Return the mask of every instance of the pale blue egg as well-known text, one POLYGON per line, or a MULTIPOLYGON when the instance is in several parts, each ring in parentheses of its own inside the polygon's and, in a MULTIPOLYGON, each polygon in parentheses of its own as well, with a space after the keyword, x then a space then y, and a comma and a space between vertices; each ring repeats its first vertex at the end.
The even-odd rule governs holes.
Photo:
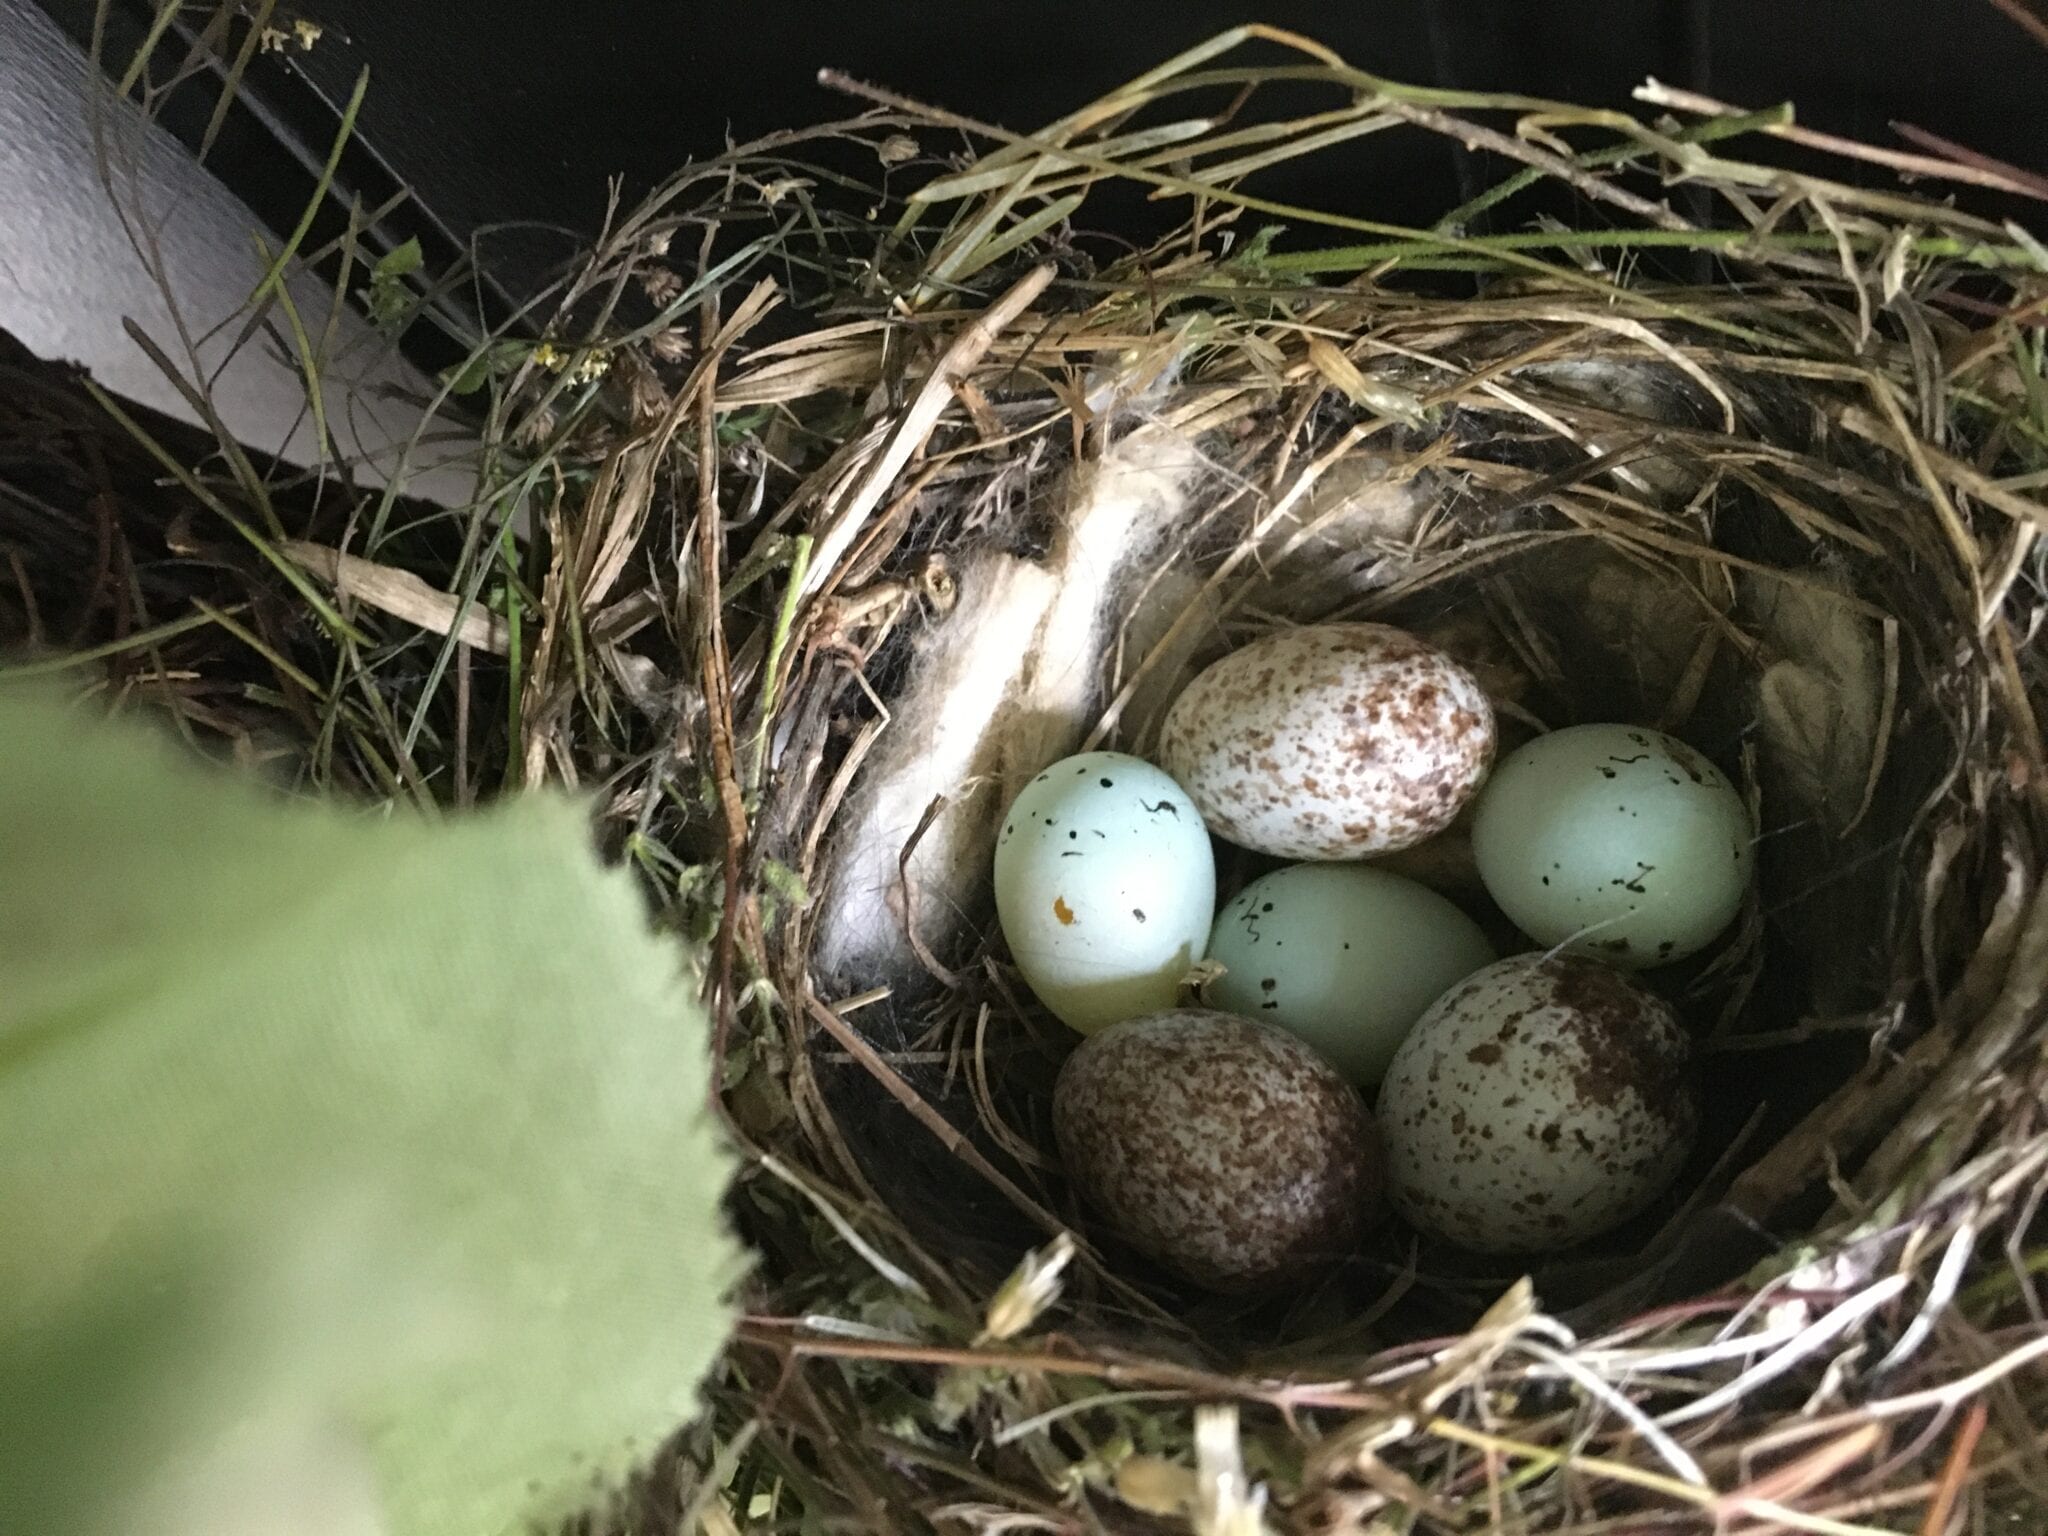
POLYGON ((1220 912, 1210 937, 1208 958, 1228 968, 1208 989, 1209 1001, 1225 1010, 1278 1025, 1314 1047, 1356 1085, 1377 1083, 1407 1032, 1435 999, 1461 979, 1494 961, 1493 949, 1476 923, 1449 900, 1415 881, 1362 865, 1304 864, 1282 869, 1251 883, 1220 912))
POLYGON ((1739 913, 1750 882, 1755 830, 1742 796, 1719 769, 1683 741, 1644 727, 1598 723, 1553 731, 1519 748, 1499 764, 1475 806, 1472 837, 1475 858, 1488 892, 1510 920, 1539 945, 1582 952, 1626 970, 1654 966, 1695 954, 1712 942, 1739 913))
POLYGON ((1122 1019, 1173 1007, 1178 985, 1204 953, 1214 910, 1215 876, 1212 845, 1198 810, 1170 776, 1140 759, 1113 752, 1091 752, 1057 761, 1017 795, 998 837, 993 871, 998 916, 1015 962, 1036 996, 1061 1020, 1086 1035, 1122 1019))

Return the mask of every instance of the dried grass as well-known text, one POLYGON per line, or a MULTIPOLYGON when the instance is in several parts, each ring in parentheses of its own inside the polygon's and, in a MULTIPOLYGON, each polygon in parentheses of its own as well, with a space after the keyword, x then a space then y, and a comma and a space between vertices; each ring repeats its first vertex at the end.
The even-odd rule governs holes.
MULTIPOLYGON (((749 1164, 733 1205, 761 1260, 709 1405, 616 1519, 622 1529, 1097 1531, 1920 1533, 2048 1529, 2048 1324, 2041 1202, 2048 1185, 2048 926, 2039 535, 2048 522, 2048 254, 2032 235, 1937 200, 1944 185, 2034 191, 1972 162, 1859 148, 1652 85, 1653 118, 1383 82, 1302 40, 1255 27, 1222 37, 1027 137, 840 79, 875 115, 729 151, 619 215, 532 336, 477 337, 486 495, 451 519, 326 478, 305 488, 170 444, 140 456, 40 381, 0 414, 8 517, 0 633, 74 655, 48 661, 305 785, 453 805, 542 780, 580 785, 677 930, 710 943, 725 1117, 749 1164), (1033 500, 1137 410, 1203 442, 1216 488, 1180 553, 1252 624, 1277 592, 1240 579, 1325 472, 1370 456, 1428 492, 1430 510, 1330 612, 1397 617, 1476 645, 1512 716, 1618 708, 1713 742, 1743 774, 1770 827, 1762 898, 1727 952, 1686 982, 1726 1081, 1751 1084, 1676 1208, 1614 1247, 1518 1276, 1390 1239, 1313 1296, 1245 1312, 1189 1296, 1097 1241, 1045 1153, 1043 1089, 1060 1047, 990 945, 903 994, 820 995, 807 961, 838 813, 882 731, 909 636, 948 608, 950 562, 992 541, 1027 542, 1033 500), (1483 150, 1505 178, 1427 230, 1272 203, 1243 184, 1262 167, 1362 134, 1421 131, 1483 150), (1186 213, 1178 231, 1137 252, 1082 238, 1087 197, 1134 184, 1186 213), (1567 188, 1578 221, 1528 227, 1526 196, 1567 188), (1836 157, 1832 176, 1768 159, 1785 140, 1836 157), (1279 87, 1322 96, 1304 115, 1257 115, 1279 87)), ((1171 635, 1118 650, 1102 690, 1110 738, 1171 635)))

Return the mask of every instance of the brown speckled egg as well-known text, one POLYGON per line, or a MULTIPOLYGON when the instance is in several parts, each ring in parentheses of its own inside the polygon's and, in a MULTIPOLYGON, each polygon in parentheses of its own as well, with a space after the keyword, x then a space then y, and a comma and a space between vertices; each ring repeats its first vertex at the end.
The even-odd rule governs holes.
POLYGON ((1493 713, 1479 682, 1446 655, 1401 630, 1368 622, 1278 630, 1210 665, 1185 688, 1164 720, 1160 762, 1200 808, 1212 832, 1247 848, 1289 859, 1347 860, 1409 847, 1446 828, 1481 782, 1492 760, 1496 738, 1493 713))
POLYGON ((1065 1063, 1054 1091, 1054 1128, 1068 1175, 1125 1239, 1192 1281, 1219 1291, 1243 1292, 1295 1283, 1351 1251, 1370 1219, 1379 1195, 1378 1153, 1370 1115, 1356 1090, 1312 1049, 1276 1028, 1217 1011, 1186 1009, 1150 1014, 1116 1024, 1087 1040, 1065 1063))
POLYGON ((1417 1226, 1474 1251, 1526 1253, 1564 1247, 1598 1235, 1636 1214, 1666 1190, 1683 1165, 1697 1132, 1699 1113, 1690 1075, 1690 1041, 1666 1003, 1596 962, 1573 955, 1512 957, 1474 973, 1433 1004, 1402 1043, 1383 1081, 1377 1104, 1390 1198, 1396 1209, 1417 1226))

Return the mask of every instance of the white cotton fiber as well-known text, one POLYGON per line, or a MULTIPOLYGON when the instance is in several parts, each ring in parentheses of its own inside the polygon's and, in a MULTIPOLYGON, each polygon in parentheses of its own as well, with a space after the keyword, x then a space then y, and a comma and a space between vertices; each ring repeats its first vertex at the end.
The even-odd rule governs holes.
POLYGON ((986 910, 989 867, 1002 815, 1016 792, 1048 763, 1076 749, 1098 706, 1105 651, 1114 641, 1128 581, 1182 524, 1202 461, 1185 437, 1164 428, 1143 426, 1071 475, 1047 556, 1040 562, 993 550, 968 559, 958 576, 958 599, 950 613, 921 636, 905 687, 890 702, 891 718, 833 831, 832 878, 823 895, 817 956, 819 974, 862 985, 911 979, 921 969, 906 932, 899 862, 935 798, 946 797, 946 807, 917 844, 910 863, 919 936, 941 961, 953 959, 986 910))

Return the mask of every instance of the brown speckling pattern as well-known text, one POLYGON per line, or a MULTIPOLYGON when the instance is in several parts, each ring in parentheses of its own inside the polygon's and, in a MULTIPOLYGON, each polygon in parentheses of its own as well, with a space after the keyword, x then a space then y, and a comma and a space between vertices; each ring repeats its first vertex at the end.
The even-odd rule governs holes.
POLYGON ((1479 785, 1492 761, 1496 738, 1492 709, 1478 682, 1452 659, 1403 631, 1377 624, 1350 623, 1279 630, 1217 661, 1189 683, 1165 718, 1160 745, 1161 763, 1201 810, 1212 831, 1242 846, 1280 857, 1325 860, 1352 859, 1411 846, 1446 828, 1479 785))
POLYGON ((1370 1115, 1356 1090, 1310 1048, 1271 1026, 1208 1010, 1185 1008, 1120 1022, 1085 1042, 1064 1065, 1054 1093, 1054 1128, 1068 1174, 1127 1240, 1199 1285, 1233 1293, 1292 1284, 1351 1251, 1370 1220, 1379 1197, 1379 1155, 1370 1115))
POLYGON ((1416 1225, 1475 1251, 1529 1253, 1562 1248, 1598 1235, 1642 1210, 1667 1188, 1682 1166, 1698 1131, 1699 1112, 1691 1080, 1690 1042, 1668 1005, 1597 962, 1575 956, 1523 955, 1499 962, 1467 978, 1432 1006, 1396 1053, 1377 1101, 1390 1197, 1397 1211, 1416 1225))

